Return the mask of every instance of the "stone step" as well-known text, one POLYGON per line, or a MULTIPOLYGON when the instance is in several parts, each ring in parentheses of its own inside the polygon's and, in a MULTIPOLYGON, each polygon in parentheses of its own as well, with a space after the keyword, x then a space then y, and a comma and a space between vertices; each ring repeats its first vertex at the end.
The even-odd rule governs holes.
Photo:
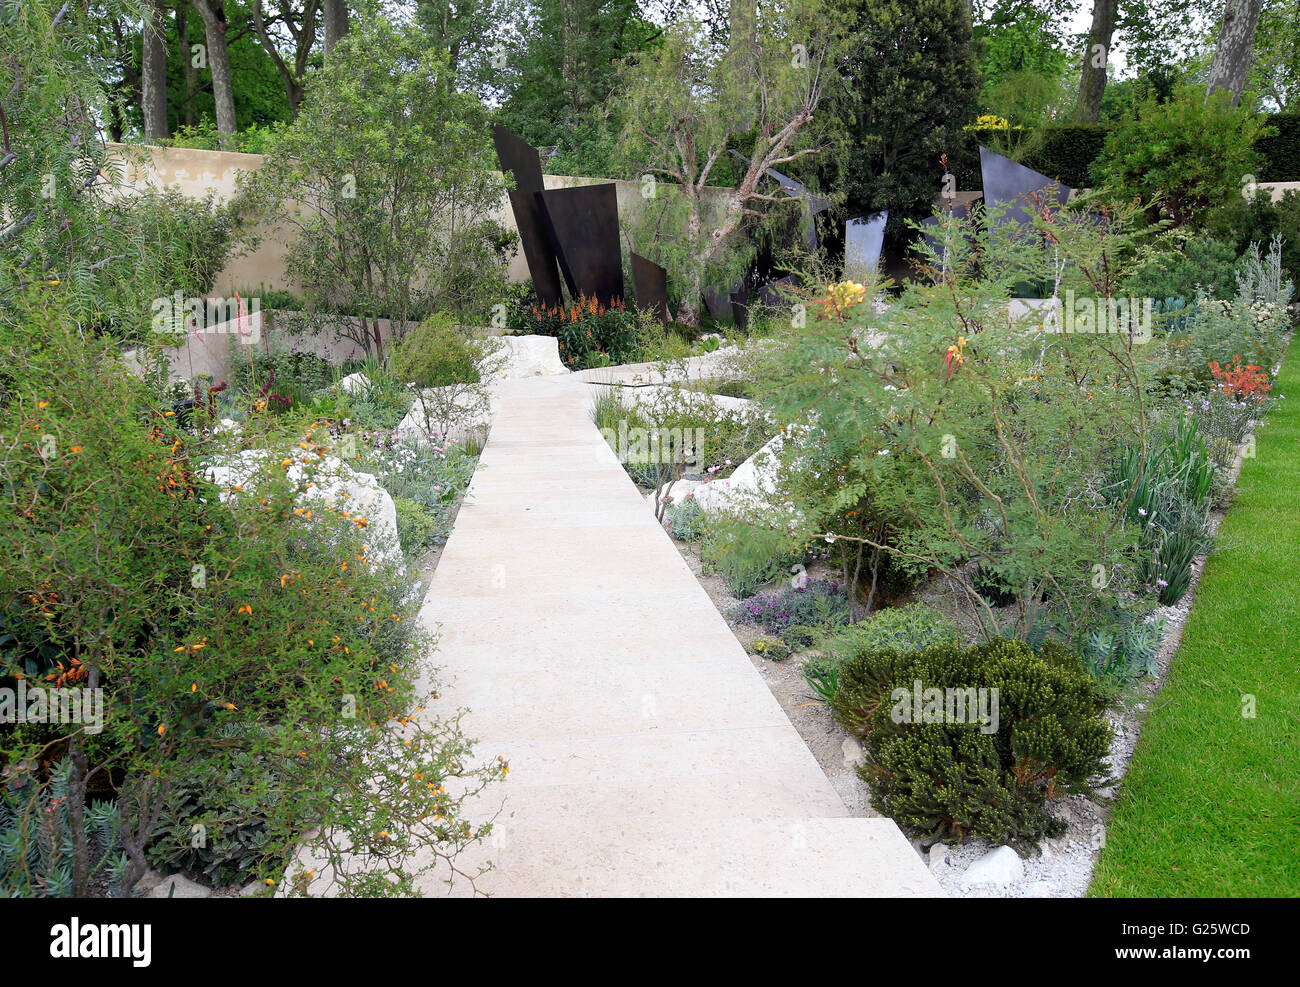
MULTIPOLYGON (((491 859, 495 868, 474 880, 478 891, 501 897, 943 897, 938 883, 891 820, 875 818, 807 818, 699 820, 618 817, 590 818, 578 832, 504 815, 482 846, 460 856, 458 865, 473 872, 483 859, 491 859)), ((449 887, 434 880, 422 889, 426 895, 471 894, 469 883, 461 879, 449 887)))

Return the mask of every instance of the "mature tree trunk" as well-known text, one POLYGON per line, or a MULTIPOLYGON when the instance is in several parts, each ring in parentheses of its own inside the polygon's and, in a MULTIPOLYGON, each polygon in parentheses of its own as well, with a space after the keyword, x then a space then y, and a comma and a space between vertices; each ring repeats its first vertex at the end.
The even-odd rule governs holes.
POLYGON ((335 45, 348 30, 348 12, 346 0, 322 0, 323 14, 325 33, 325 53, 326 61, 335 45))
POLYGON ((216 115, 216 122, 223 150, 229 144, 227 137, 236 131, 232 78, 226 34, 227 24, 221 0, 192 0, 193 5, 204 20, 206 43, 206 60, 211 75, 216 115))
POLYGON ((280 75, 290 102, 293 115, 297 117, 305 86, 305 76, 310 53, 316 37, 316 16, 319 6, 318 0, 305 0, 300 14, 293 10, 290 3, 282 3, 278 17, 294 41, 293 66, 288 65, 271 37, 263 8, 263 0, 252 0, 250 5, 255 29, 263 48, 271 59, 280 75))
POLYGON ((1228 0, 1220 25, 1214 59, 1210 69, 1207 87, 1207 100, 1216 90, 1227 89, 1232 93, 1232 106, 1238 105, 1253 59, 1254 40, 1264 0, 1228 0))
POLYGON ((574 97, 578 88, 578 67, 577 46, 580 35, 581 13, 577 8, 577 0, 559 0, 560 28, 558 41, 560 46, 560 76, 562 89, 570 97, 564 102, 562 123, 565 130, 575 126, 574 109, 577 101, 574 97))
POLYGON ((1101 104, 1107 80, 1107 67, 1116 18, 1117 0, 1094 0, 1092 24, 1084 57, 1078 99, 1074 116, 1074 123, 1095 123, 1099 120, 1101 104))
POLYGON ((184 94, 179 115, 181 124, 193 127, 196 123, 194 101, 198 86, 198 71, 193 61, 193 55, 190 45, 188 27, 188 12, 191 0, 179 0, 176 7, 176 15, 175 19, 179 53, 183 69, 184 87, 184 94))
POLYGON ((167 121, 166 78, 167 58, 164 13, 161 0, 153 0, 146 6, 142 42, 142 97, 141 101, 145 142, 167 138, 169 134, 167 121))
POLYGON ((116 142, 122 141, 129 126, 128 107, 142 105, 142 68, 134 53, 134 31, 124 24, 122 18, 112 17, 108 23, 114 42, 113 53, 116 58, 116 66, 120 74, 120 80, 109 87, 113 100, 112 105, 107 115, 106 125, 111 139, 116 142))

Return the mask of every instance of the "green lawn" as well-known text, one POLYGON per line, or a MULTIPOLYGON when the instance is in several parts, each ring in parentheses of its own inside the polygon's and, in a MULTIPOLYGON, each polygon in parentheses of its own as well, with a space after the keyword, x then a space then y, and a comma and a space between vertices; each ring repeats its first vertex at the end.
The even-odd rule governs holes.
POLYGON ((1257 458, 1247 461, 1202 580, 1173 668, 1147 719, 1129 771, 1121 787, 1090 893, 1107 897, 1300 896, 1300 594, 1300 344, 1294 344, 1284 364, 1276 390, 1285 395, 1257 436, 1257 458), (1255 696, 1255 718, 1243 717, 1246 695, 1255 696))

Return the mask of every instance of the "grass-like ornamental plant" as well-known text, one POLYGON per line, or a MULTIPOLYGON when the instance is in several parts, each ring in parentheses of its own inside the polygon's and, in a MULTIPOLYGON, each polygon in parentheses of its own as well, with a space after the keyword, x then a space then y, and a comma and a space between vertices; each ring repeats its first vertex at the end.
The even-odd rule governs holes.
POLYGON ((1137 567, 1142 583, 1155 588, 1161 603, 1171 605, 1178 602, 1190 586, 1192 561, 1209 549, 1208 512, 1216 468, 1200 437, 1195 419, 1178 418, 1156 435, 1145 451, 1131 447, 1118 458, 1108 489, 1117 503, 1126 503, 1125 518, 1138 532, 1137 567))
POLYGON ((996 639, 966 649, 949 642, 918 651, 863 650, 840 666, 829 705, 845 728, 863 737, 866 761, 859 771, 871 787, 873 806, 922 836, 954 841, 983 837, 997 843, 1030 843, 1064 831, 1065 823, 1049 814, 1047 800, 1065 794, 1086 793, 1103 777, 1111 730, 1103 715, 1105 696, 1073 651, 1050 640, 1037 653, 1019 641, 996 639))

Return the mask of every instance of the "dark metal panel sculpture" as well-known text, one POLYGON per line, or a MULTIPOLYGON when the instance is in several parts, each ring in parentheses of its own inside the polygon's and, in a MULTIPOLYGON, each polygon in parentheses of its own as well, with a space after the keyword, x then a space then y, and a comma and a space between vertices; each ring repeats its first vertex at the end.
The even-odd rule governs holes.
POLYGON ((819 242, 815 217, 830 206, 830 200, 824 197, 813 195, 808 188, 801 183, 773 169, 768 169, 766 174, 780 185, 782 191, 792 198, 797 198, 803 200, 804 206, 799 223, 804 229, 805 245, 810 253, 818 250, 819 242))
POLYGON ((765 306, 774 308, 788 305, 790 300, 782 293, 781 288, 792 288, 796 285, 798 278, 796 274, 789 274, 763 285, 759 290, 759 298, 765 306))
MULTIPOLYGON (((830 207, 831 203, 830 199, 812 194, 805 185, 773 168, 765 170, 765 176, 778 184, 780 188, 790 198, 803 200, 800 222, 804 229, 805 244, 809 252, 815 252, 818 247, 816 216, 830 207)), ((733 148, 730 153, 746 164, 749 159, 733 148)))
POLYGON ((1061 207, 1068 199, 1072 190, 1042 174, 980 146, 980 160, 985 204, 991 213, 1003 206, 1007 207, 1001 218, 989 220, 999 225, 1015 222, 1022 225, 1028 225, 1032 216, 1029 207, 1031 196, 1061 207))
POLYGON ((536 195, 544 189, 540 159, 537 150, 500 125, 493 125, 493 137, 501 172, 513 174, 515 187, 509 191, 509 197, 524 253, 539 302, 548 306, 558 306, 562 301, 560 280, 557 272, 555 251, 547 234, 536 195))
POLYGON ((749 309, 749 299, 750 295, 747 282, 742 279, 738 289, 730 293, 731 310, 734 324, 736 329, 743 332, 747 330, 749 309))
POLYGON ((723 318, 732 315, 730 295, 741 287, 738 281, 737 284, 729 287, 723 284, 714 284, 706 286, 703 291, 703 297, 709 313, 715 318, 723 318))
POLYGON ((625 298, 621 257, 616 184, 604 184, 547 190, 537 193, 545 225, 571 296, 585 295, 607 305, 625 298))
POLYGON ((885 229, 889 213, 887 209, 870 214, 869 217, 850 220, 846 223, 845 236, 845 275, 849 276, 856 272, 874 272, 878 268, 883 246, 885 229))
MULTIPOLYGON (((969 214, 969 204, 962 202, 954 202, 947 214, 956 219, 965 219, 969 214)), ((924 239, 927 245, 942 258, 943 244, 939 237, 926 233, 924 239)), ((936 216, 931 216, 923 219, 921 225, 926 228, 937 229, 940 223, 940 218, 936 216)))
POLYGON ((665 326, 670 321, 667 300, 667 276, 665 268, 632 251, 630 257, 637 307, 642 310, 650 310, 665 326))

